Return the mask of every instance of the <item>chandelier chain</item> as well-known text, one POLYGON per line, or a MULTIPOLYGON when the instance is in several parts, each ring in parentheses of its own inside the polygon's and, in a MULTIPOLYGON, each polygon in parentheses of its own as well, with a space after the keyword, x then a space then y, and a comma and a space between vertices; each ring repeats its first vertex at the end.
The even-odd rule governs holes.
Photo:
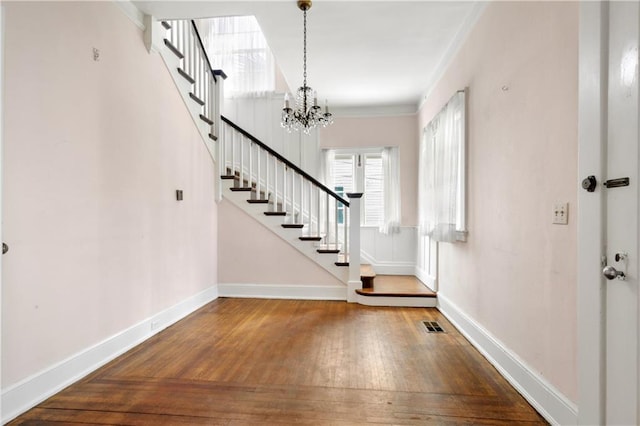
POLYGON ((307 11, 306 8, 303 12, 304 16, 303 33, 304 36, 303 41, 303 75, 304 79, 303 82, 303 86, 306 87, 307 85, 307 11))
POLYGON ((325 106, 325 113, 318 105, 317 94, 312 88, 307 86, 307 11, 311 6, 311 0, 298 0, 298 6, 303 12, 303 85, 297 89, 297 95, 295 99, 295 107, 291 109, 288 93, 285 94, 284 105, 282 112, 281 126, 289 132, 293 130, 302 130, 305 134, 309 134, 311 130, 319 126, 325 127, 333 123, 333 115, 329 112, 328 105, 325 106))

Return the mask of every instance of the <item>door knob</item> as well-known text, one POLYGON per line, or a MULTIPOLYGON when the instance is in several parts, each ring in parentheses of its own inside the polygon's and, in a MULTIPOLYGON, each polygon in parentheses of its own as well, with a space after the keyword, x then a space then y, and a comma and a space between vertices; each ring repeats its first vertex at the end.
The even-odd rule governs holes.
POLYGON ((605 278, 609 279, 607 280, 612 280, 616 278, 620 280, 625 280, 626 278, 625 274, 621 271, 617 271, 613 266, 605 266, 602 272, 605 278))

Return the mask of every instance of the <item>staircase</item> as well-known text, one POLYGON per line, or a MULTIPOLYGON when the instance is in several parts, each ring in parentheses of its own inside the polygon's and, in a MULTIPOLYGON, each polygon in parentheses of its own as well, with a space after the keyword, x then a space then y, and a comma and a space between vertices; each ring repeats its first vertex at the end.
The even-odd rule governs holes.
POLYGON ((380 298, 371 292, 362 292, 362 278, 370 291, 376 274, 366 269, 361 278, 360 255, 360 194, 347 194, 348 200, 341 197, 258 139, 222 115, 220 109, 222 103, 225 74, 219 70, 213 70, 194 21, 177 20, 147 23, 145 41, 149 50, 158 52, 163 58, 216 166, 218 181, 217 200, 227 199, 345 284, 345 297, 346 301, 372 305, 421 306, 435 306, 435 298, 414 297, 407 305, 405 296, 396 299, 380 298))

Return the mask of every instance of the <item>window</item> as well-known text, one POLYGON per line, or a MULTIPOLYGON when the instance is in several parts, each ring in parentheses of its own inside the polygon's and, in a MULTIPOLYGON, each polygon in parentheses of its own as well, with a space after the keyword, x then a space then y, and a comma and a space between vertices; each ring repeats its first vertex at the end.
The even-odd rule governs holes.
MULTIPOLYGON (((342 195, 351 192, 365 192, 361 204, 361 224, 365 226, 382 226, 385 218, 384 199, 384 173, 381 149, 370 152, 346 152, 342 151, 336 152, 329 167, 332 172, 332 188, 337 194, 342 195)), ((344 218, 339 211, 339 224, 343 223, 344 218)))
POLYGON ((198 24, 213 69, 222 69, 229 76, 225 81, 225 96, 236 96, 257 95, 275 90, 275 62, 270 49, 255 17, 251 16, 238 16, 234 17, 223 17, 199 20, 198 24))
POLYGON ((419 179, 419 216, 421 233, 437 241, 452 242, 466 240, 465 207, 465 131, 465 117, 466 91, 458 91, 425 128, 420 146, 419 179))

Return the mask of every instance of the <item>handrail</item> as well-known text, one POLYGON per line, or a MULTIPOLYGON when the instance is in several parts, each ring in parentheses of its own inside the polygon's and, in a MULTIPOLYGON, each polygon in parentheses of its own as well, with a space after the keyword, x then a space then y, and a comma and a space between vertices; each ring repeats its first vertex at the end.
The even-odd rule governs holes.
POLYGON ((191 23, 198 42, 200 44, 201 50, 203 54, 207 64, 210 70, 214 82, 217 82, 216 74, 215 74, 212 66, 203 43, 195 22, 195 20, 191 20, 191 23))
POLYGON ((262 148, 281 161, 286 165, 320 188, 329 195, 349 208, 349 202, 345 200, 333 191, 321 183, 304 171, 287 159, 249 133, 225 117, 221 115, 221 120, 262 148))

